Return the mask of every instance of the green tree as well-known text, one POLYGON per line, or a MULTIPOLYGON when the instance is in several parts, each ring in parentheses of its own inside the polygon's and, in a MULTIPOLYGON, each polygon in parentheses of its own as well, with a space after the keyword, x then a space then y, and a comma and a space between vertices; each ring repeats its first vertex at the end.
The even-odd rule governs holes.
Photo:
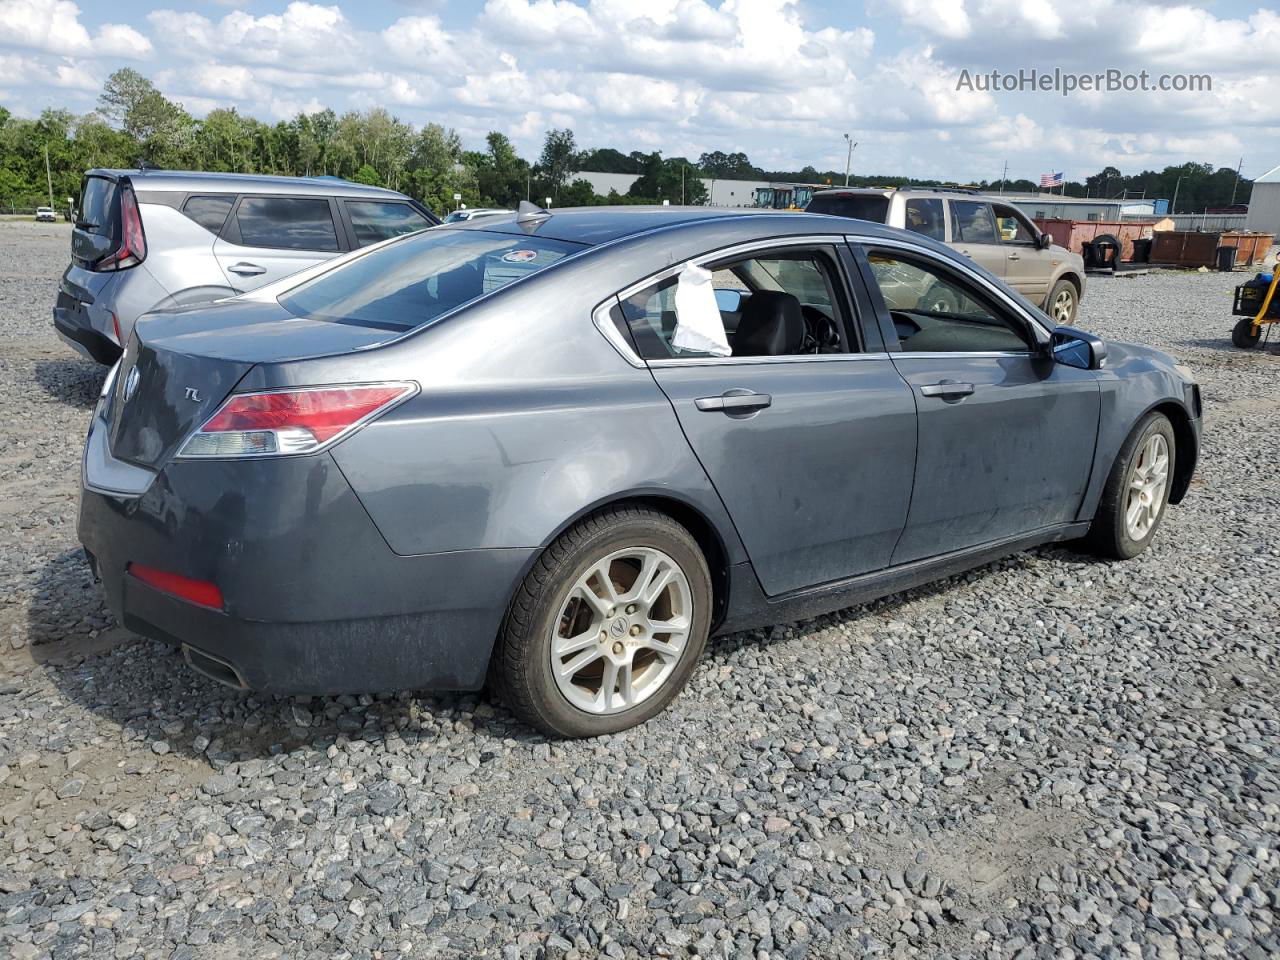
POLYGON ((370 165, 366 163, 362 165, 352 178, 356 182, 374 186, 383 186, 382 180, 377 171, 370 165))
POLYGON ((558 201, 559 192, 570 174, 574 172, 577 160, 576 145, 572 131, 566 128, 562 130, 552 129, 547 132, 538 165, 542 176, 552 197, 558 201))

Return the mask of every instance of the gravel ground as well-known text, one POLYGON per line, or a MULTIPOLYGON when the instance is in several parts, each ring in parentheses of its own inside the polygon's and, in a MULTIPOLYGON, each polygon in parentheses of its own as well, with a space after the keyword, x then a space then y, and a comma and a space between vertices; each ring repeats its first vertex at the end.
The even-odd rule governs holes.
POLYGON ((1080 324, 1166 348, 1199 372, 1209 417, 1202 467, 1186 504, 1170 513, 1153 549, 1129 564, 1104 564, 1059 548, 1040 550, 862 608, 718 641, 673 707, 641 729, 591 742, 547 743, 478 697, 383 696, 296 700, 240 695, 193 675, 167 647, 134 638, 111 623, 77 551, 74 526, 80 444, 101 372, 56 341, 47 315, 67 253, 66 227, 0 222, 0 529, 0 952, 12 957, 679 957, 964 956, 1031 958, 1241 956, 1255 960, 1280 955, 1280 699, 1277 695, 1280 526, 1276 414, 1280 406, 1280 356, 1230 348, 1229 291, 1241 276, 1174 273, 1092 282, 1080 324))

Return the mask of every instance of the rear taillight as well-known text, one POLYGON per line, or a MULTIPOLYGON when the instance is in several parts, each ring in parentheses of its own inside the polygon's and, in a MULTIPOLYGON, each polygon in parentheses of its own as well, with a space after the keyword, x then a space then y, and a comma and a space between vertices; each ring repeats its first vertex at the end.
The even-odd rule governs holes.
POLYGON ((224 607, 223 597, 219 587, 211 581, 198 580, 155 568, 130 562, 125 570, 128 574, 155 589, 203 607, 220 610, 224 607))
POLYGON ((336 442, 344 436, 383 413, 416 392, 417 384, 397 382, 333 387, 311 387, 232 395, 208 421, 185 442, 178 455, 185 458, 214 457, 226 458, 272 456, 313 453, 336 442))
POLYGON ((133 190, 126 186, 120 192, 121 241, 119 247, 94 265, 94 269, 101 271, 119 270, 135 266, 145 260, 147 251, 139 207, 133 190))

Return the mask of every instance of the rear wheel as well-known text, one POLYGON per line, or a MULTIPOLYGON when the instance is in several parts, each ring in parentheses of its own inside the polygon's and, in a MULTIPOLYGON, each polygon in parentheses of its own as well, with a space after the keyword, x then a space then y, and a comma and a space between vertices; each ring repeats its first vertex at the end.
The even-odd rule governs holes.
POLYGON ((1164 414, 1152 412, 1142 421, 1125 442, 1114 464, 1088 536, 1088 544, 1098 554, 1116 559, 1131 559, 1147 548, 1162 520, 1166 509, 1176 454, 1175 437, 1172 425, 1164 414))
POLYGON ((1240 319, 1235 325, 1232 332, 1232 341, 1235 346, 1246 349, 1255 347, 1261 339, 1261 326, 1255 324, 1253 317, 1246 317, 1240 319))
POLYGON ((505 621, 491 665, 491 685, 522 720, 558 737, 588 737, 619 731, 648 720, 662 710, 686 683, 705 645, 709 628, 712 597, 710 575, 700 548, 689 532, 665 514, 635 506, 601 510, 572 527, 548 548, 522 583, 505 621))
POLYGON ((1078 301, 1078 295, 1075 285, 1069 280, 1064 278, 1059 280, 1053 288, 1047 301, 1048 311, 1055 324, 1061 326, 1069 326, 1073 324, 1076 316, 1078 301))

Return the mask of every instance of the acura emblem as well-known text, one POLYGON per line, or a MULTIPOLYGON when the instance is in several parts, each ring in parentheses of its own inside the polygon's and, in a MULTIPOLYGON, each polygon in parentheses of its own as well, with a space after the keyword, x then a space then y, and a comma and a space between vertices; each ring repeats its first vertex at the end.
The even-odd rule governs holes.
POLYGON ((140 372, 136 366, 131 369, 126 378, 124 386, 124 399, 127 403, 133 397, 137 390, 140 379, 140 372))

